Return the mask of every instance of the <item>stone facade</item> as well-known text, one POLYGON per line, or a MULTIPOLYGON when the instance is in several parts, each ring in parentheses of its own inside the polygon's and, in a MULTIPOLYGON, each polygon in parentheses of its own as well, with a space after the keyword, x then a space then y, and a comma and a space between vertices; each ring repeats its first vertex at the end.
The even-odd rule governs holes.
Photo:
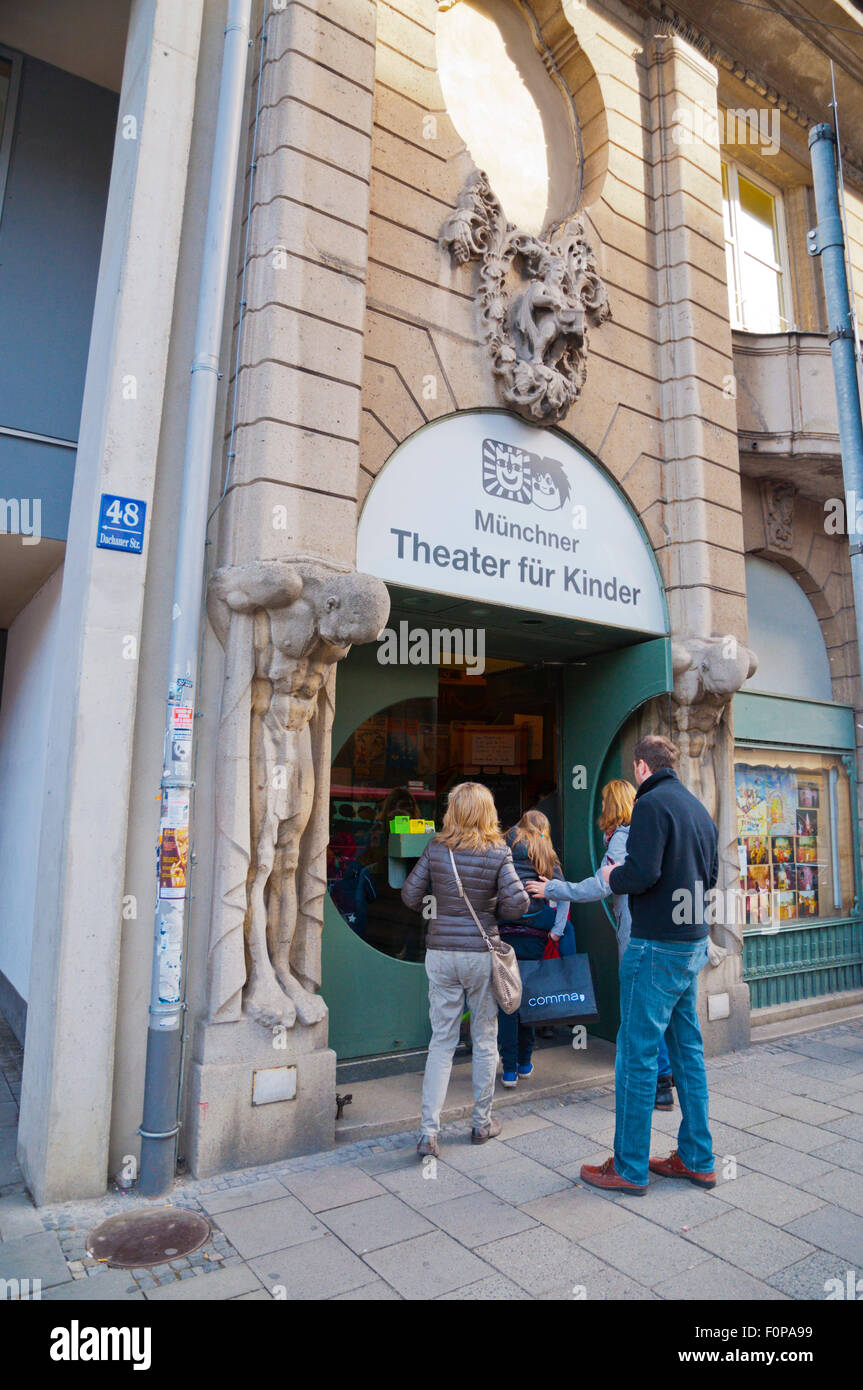
MULTIPOLYGON (((745 554, 775 559, 795 576, 817 611, 829 653, 835 699, 863 711, 846 540, 824 534, 823 500, 842 493, 819 267, 798 250, 813 217, 798 66, 788 59, 787 91, 759 74, 779 60, 766 50, 738 59, 729 32, 704 33, 686 5, 558 0, 476 2, 480 16, 506 8, 509 49, 537 55, 564 113, 557 124, 554 169, 578 168, 569 202, 557 187, 539 238, 499 224, 516 251, 496 286, 512 301, 534 285, 527 329, 555 330, 528 351, 502 310, 503 345, 543 369, 569 352, 573 390, 539 413, 603 463, 639 517, 658 561, 669 608, 675 683, 670 699, 640 711, 641 726, 660 723, 682 745, 682 775, 709 806, 721 829, 721 887, 737 881, 731 698, 755 667, 747 632, 745 554), (720 162, 737 158, 784 190, 795 328, 775 343, 731 333, 720 162), (755 103, 777 116, 777 152, 723 145, 721 113, 755 103), (591 252, 579 264, 551 255, 576 217, 591 252), (687 120, 699 138, 680 140, 687 120)), ((357 518, 368 490, 399 445, 430 421, 475 408, 520 407, 490 349, 478 258, 454 254, 453 216, 478 178, 478 158, 454 125, 441 80, 436 28, 454 7, 423 0, 291 0, 255 7, 244 147, 235 213, 234 255, 211 494, 208 571, 242 577, 255 565, 300 577, 311 593, 355 580, 357 518)), ((101 475, 77 479, 68 557, 90 553, 88 509, 102 486, 125 486, 111 459, 131 450, 153 480, 153 513, 164 523, 148 588, 117 597, 90 570, 73 616, 86 637, 70 669, 82 672, 82 711, 67 709, 61 672, 55 699, 77 755, 48 818, 92 820, 79 766, 88 746, 75 720, 98 727, 97 646, 105 632, 140 633, 146 661, 127 675, 116 753, 120 790, 110 844, 111 883, 92 919, 102 948, 99 1027, 85 1044, 71 960, 93 887, 78 880, 72 851, 59 888, 47 886, 30 1017, 39 1033, 26 1061, 21 1153, 38 1198, 92 1194, 138 1144, 150 947, 147 927, 121 936, 115 921, 123 892, 150 901, 164 665, 181 444, 224 3, 206 0, 200 37, 191 12, 171 46, 179 55, 172 91, 181 151, 192 149, 185 186, 169 189, 157 264, 137 265, 133 222, 127 227, 126 274, 146 286, 154 419, 143 410, 125 435, 89 401, 84 416, 109 444, 101 475), (98 1094, 69 1075, 83 1046, 100 1056, 98 1094), (86 1145, 71 1139, 96 1112, 86 1145)), ((326 1000, 276 1041, 279 1018, 255 1018, 243 1007, 249 940, 245 897, 230 970, 221 955, 221 839, 255 838, 242 759, 225 753, 223 730, 236 690, 229 640, 211 624, 205 632, 195 831, 198 847, 189 938, 183 1153, 198 1174, 324 1147, 334 1140, 335 1057, 327 1045, 326 1000), (293 1067, 297 1101, 255 1106, 255 1075, 293 1067)), ((714 1053, 746 1045, 750 1023, 739 927, 718 923, 702 1001, 706 1048, 714 1053), (708 1014, 709 995, 722 997, 721 1019, 708 1014)), ((338 698, 335 651, 376 635, 359 624, 331 644, 312 719, 319 721, 312 816, 326 816, 328 716, 338 698)), ((863 171, 850 161, 847 194, 851 257, 863 292, 863 171)), ((163 131, 156 156, 145 144, 125 202, 142 219, 151 159, 156 178, 171 142, 163 131)), ((100 289, 105 401, 125 348, 110 336, 107 277, 100 289)), ((276 620, 271 593, 265 601, 232 606, 249 628, 276 620)), ((313 946, 296 975, 309 994, 318 986, 313 946)), ((316 872, 322 849, 299 849, 300 869, 316 872)), ((72 581, 64 582, 64 611, 72 615, 72 581)), ((154 0, 158 36, 169 21, 154 0)), ((129 40, 147 49, 143 26, 129 40)), ((488 188, 505 210, 504 190, 488 188)))

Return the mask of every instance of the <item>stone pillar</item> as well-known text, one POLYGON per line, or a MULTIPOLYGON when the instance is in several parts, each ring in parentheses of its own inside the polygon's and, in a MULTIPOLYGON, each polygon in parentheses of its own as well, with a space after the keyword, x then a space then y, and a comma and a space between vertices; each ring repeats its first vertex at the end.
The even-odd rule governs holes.
POLYGON ((328 815, 330 742, 335 665, 352 642, 371 640, 384 624, 389 603, 384 586, 354 572, 375 68, 375 5, 372 0, 291 0, 269 14, 260 93, 253 91, 252 118, 259 104, 258 144, 239 376, 236 445, 219 520, 218 569, 210 588, 210 618, 226 653, 222 709, 216 748, 216 858, 209 951, 208 1016, 195 1030, 187 1112, 187 1156, 196 1175, 316 1150, 335 1142, 335 1055, 327 1046, 327 1011, 318 991, 328 815), (279 828, 275 862, 267 880, 267 843, 261 828, 270 813, 279 828), (272 785, 281 768, 288 781, 282 803, 272 785), (295 680, 303 662, 312 677, 295 680))
POLYGON ((727 893, 738 886, 731 697, 755 667, 747 646, 744 552, 733 367, 725 267, 715 67, 681 37, 670 34, 653 38, 648 54, 652 112, 657 295, 662 389, 664 520, 670 543, 662 553, 673 636, 675 681, 671 735, 681 748, 681 777, 706 805, 719 826, 722 918, 712 929, 711 965, 703 975, 700 1005, 707 1054, 747 1045, 749 1034, 749 991, 742 979, 742 927, 735 919, 736 895, 727 893))
POLYGON ((19 1159, 36 1202, 88 1197, 104 1193, 107 1175, 128 805, 139 662, 128 655, 140 645, 148 544, 197 72, 202 0, 178 6, 171 0, 133 0, 81 418, 52 684, 44 696, 50 703, 48 767, 38 866, 26 866, 38 879, 19 1137, 19 1159), (148 506, 143 555, 137 556, 94 547, 102 492, 142 499, 148 506))

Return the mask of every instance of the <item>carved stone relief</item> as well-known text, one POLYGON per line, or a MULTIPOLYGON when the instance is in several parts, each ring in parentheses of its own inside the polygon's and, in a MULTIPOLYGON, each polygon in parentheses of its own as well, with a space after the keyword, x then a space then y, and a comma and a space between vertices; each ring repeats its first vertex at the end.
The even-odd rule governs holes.
POLYGON ((502 207, 483 171, 473 172, 442 230, 440 243, 457 265, 480 261, 479 305, 486 340, 504 403, 541 422, 553 423, 563 418, 581 393, 587 373, 588 331, 611 316, 606 290, 597 270, 592 249, 587 242, 582 218, 573 216, 549 238, 533 236, 508 223, 502 207), (506 281, 514 265, 526 279, 525 289, 511 297, 506 281))
MULTIPOLYGON (((719 827, 719 874, 717 882, 725 904, 736 902, 736 896, 729 897, 729 890, 736 890, 739 884, 733 766, 733 743, 726 715, 733 695, 757 669, 757 658, 752 650, 730 637, 705 639, 692 637, 672 641, 673 690, 671 697, 674 739, 680 752, 679 773, 686 786, 699 798, 719 827)), ((711 939, 710 964, 717 966, 729 948, 742 950, 742 925, 733 912, 726 912, 720 925, 730 937, 724 949, 711 939)))
POLYGON ((767 549, 790 551, 793 546, 793 529, 795 488, 791 483, 772 480, 763 480, 761 484, 762 511, 767 549))
POLYGON ((223 1023, 250 1016, 264 1026, 318 1023, 327 1010, 318 993, 328 819, 329 765, 335 666, 355 643, 371 642, 386 624, 390 598, 381 580, 355 572, 341 573, 319 564, 270 560, 218 569, 208 584, 208 614, 226 655, 219 731, 216 782, 215 890, 208 963, 211 1020, 223 1023))

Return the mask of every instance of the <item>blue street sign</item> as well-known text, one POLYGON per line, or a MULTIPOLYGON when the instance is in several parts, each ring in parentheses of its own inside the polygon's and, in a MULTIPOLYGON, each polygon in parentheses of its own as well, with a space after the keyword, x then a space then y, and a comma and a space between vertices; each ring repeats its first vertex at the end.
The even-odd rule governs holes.
POLYGON ((102 494, 98 530, 97 547, 121 550, 138 554, 142 554, 146 507, 146 503, 142 500, 122 497, 109 494, 102 494))

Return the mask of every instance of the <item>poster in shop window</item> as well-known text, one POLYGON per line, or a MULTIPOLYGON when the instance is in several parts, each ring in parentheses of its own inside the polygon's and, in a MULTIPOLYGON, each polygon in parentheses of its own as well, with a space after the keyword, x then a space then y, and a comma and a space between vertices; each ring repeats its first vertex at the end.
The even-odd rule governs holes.
POLYGON ((792 769, 760 768, 739 764, 735 768, 735 783, 739 836, 794 836, 797 832, 797 775, 792 769))

